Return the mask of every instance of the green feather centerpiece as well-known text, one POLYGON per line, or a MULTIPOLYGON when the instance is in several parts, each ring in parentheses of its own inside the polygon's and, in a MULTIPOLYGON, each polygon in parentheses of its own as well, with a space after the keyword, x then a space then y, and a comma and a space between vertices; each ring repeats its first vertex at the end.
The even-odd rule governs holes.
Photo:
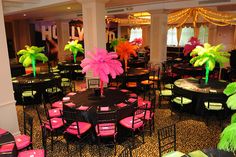
POLYGON ((194 65, 194 67, 202 66, 205 64, 206 73, 205 74, 205 84, 208 84, 209 72, 213 70, 215 67, 216 62, 217 62, 221 65, 219 66, 222 67, 224 63, 229 62, 229 59, 230 53, 226 52, 223 51, 224 48, 223 45, 211 46, 210 44, 206 43, 205 42, 204 47, 200 46, 197 46, 189 55, 194 57, 190 60, 190 63, 194 65))
POLYGON ((65 45, 64 50, 68 50, 72 52, 74 60, 74 63, 76 63, 76 57, 78 52, 84 53, 84 50, 81 44, 78 43, 78 40, 72 40, 74 41, 69 41, 68 44, 65 45))
POLYGON ((20 59, 19 57, 19 62, 23 64, 24 67, 27 67, 32 64, 33 72, 34 77, 36 77, 36 60, 44 61, 43 62, 43 63, 48 61, 48 60, 47 56, 44 55, 46 54, 40 53, 44 51, 44 47, 31 46, 31 47, 27 45, 26 44, 26 49, 23 49, 18 52, 17 51, 17 55, 21 55, 20 59))
MULTIPOLYGON (((226 127, 221 134, 220 138, 220 142, 219 142, 217 147, 222 150, 234 152, 236 151, 236 113, 232 115, 231 120, 231 124, 226 127)), ((234 82, 229 84, 228 84, 224 91, 224 95, 225 94, 229 97, 226 103, 229 109, 236 110, 236 82, 234 82)))

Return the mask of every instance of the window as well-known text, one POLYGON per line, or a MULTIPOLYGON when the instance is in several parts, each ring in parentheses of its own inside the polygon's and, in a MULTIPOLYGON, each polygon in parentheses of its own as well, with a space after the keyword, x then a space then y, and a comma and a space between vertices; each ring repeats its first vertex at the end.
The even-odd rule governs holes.
POLYGON ((132 28, 131 30, 130 37, 129 41, 131 42, 136 38, 142 38, 142 29, 140 28, 132 28))
POLYGON ((199 28, 199 32, 198 39, 199 39, 201 43, 207 43, 208 41, 208 32, 209 30, 207 26, 203 26, 203 25, 199 28))
POLYGON ((194 36, 194 29, 190 27, 186 28, 188 27, 184 27, 183 29, 182 27, 182 33, 181 34, 179 46, 183 46, 188 42, 190 38, 194 36))
POLYGON ((173 28, 168 29, 167 36, 167 45, 170 46, 177 46, 178 45, 177 38, 177 30, 175 27, 173 28))

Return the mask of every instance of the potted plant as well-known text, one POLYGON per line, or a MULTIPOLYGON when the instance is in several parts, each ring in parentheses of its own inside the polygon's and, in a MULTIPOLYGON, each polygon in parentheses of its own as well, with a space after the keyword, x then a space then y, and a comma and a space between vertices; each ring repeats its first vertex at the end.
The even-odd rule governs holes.
POLYGON ((80 64, 83 69, 82 68, 82 73, 86 73, 87 71, 92 70, 93 72, 93 76, 95 77, 99 77, 100 79, 100 90, 101 96, 104 96, 103 87, 103 82, 108 83, 109 81, 108 75, 110 74, 114 80, 118 74, 119 75, 123 73, 122 64, 117 60, 118 56, 115 52, 112 52, 108 53, 106 49, 97 49, 96 48, 95 53, 89 51, 87 52, 86 53, 88 57, 88 58, 83 59, 80 64))
POLYGON ((36 77, 36 60, 44 61, 43 62, 43 63, 48 61, 48 60, 47 56, 44 55, 46 54, 40 53, 44 51, 44 47, 31 46, 31 47, 27 45, 26 44, 26 49, 23 49, 18 52, 17 51, 17 55, 21 55, 19 59, 19 62, 23 64, 24 67, 28 67, 31 63, 32 64, 33 72, 33 76, 36 77))
POLYGON ((135 56, 137 56, 136 52, 137 46, 135 45, 133 45, 127 41, 120 41, 116 47, 116 51, 118 55, 119 55, 121 60, 124 59, 125 63, 125 72, 127 72, 127 68, 128 60, 129 59, 131 54, 135 56))
MULTIPOLYGON (((236 113, 232 115, 231 120, 231 124, 226 127, 221 134, 220 139, 220 140, 217 147, 222 150, 233 152, 236 152, 236 113)), ((224 95, 225 94, 229 97, 226 103, 229 109, 236 110, 236 82, 234 82, 229 84, 228 84, 224 91, 224 95)))
POLYGON ((72 52, 74 60, 74 63, 76 63, 76 57, 78 52, 84 53, 84 50, 81 44, 78 43, 78 40, 72 40, 74 41, 69 41, 68 44, 65 45, 64 49, 65 51, 68 50, 72 52))
POLYGON ((205 64, 206 73, 205 74, 205 85, 207 85, 208 84, 209 72, 213 70, 215 67, 216 62, 219 63, 220 67, 222 67, 225 62, 229 62, 229 58, 230 54, 228 52, 224 52, 223 50, 224 46, 220 44, 216 46, 211 46, 210 44, 206 43, 205 43, 203 47, 201 46, 197 46, 189 55, 194 57, 190 60, 190 63, 194 65, 194 67, 202 66, 205 64))

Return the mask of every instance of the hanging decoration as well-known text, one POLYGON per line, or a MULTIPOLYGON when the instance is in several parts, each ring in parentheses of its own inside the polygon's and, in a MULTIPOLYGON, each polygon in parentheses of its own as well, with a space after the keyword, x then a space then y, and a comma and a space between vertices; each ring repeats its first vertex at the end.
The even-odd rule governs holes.
POLYGON ((207 22, 211 23, 211 24, 219 26, 236 25, 236 15, 228 13, 223 13, 218 11, 214 11, 209 9, 203 8, 188 8, 172 13, 171 12, 168 16, 168 24, 171 25, 175 25, 175 27, 180 27, 186 23, 190 18, 190 16, 193 20, 192 22, 194 27, 196 27, 196 25, 200 17, 207 22))
POLYGON ((201 46, 197 46, 190 54, 190 56, 194 56, 190 61, 191 64, 194 64, 194 67, 201 66, 205 65, 206 72, 205 77, 205 84, 208 84, 209 72, 213 70, 215 67, 216 62, 217 62, 221 65, 219 66, 222 67, 224 63, 229 62, 229 58, 230 54, 228 52, 224 52, 223 49, 223 45, 211 46, 210 44, 206 43, 205 43, 203 47, 201 46))
POLYGON ((96 48, 95 53, 89 51, 86 53, 88 57, 88 58, 83 59, 81 62, 82 72, 85 73, 89 70, 92 70, 93 72, 93 76, 95 77, 99 77, 100 79, 100 87, 101 95, 102 97, 104 93, 103 90, 103 82, 108 83, 109 81, 108 75, 110 74, 113 79, 115 79, 117 75, 119 75, 123 73, 122 64, 117 60, 118 56, 115 52, 110 52, 108 53, 106 49, 97 49, 96 48))
POLYGON ((48 61, 48 60, 47 56, 44 55, 46 54, 40 53, 44 51, 44 47, 31 46, 31 47, 27 45, 26 44, 26 49, 23 49, 18 52, 17 51, 17 55, 21 55, 20 59, 19 57, 19 62, 23 64, 24 67, 27 67, 32 64, 33 72, 33 76, 36 77, 36 60, 44 61, 43 62, 43 63, 48 61))

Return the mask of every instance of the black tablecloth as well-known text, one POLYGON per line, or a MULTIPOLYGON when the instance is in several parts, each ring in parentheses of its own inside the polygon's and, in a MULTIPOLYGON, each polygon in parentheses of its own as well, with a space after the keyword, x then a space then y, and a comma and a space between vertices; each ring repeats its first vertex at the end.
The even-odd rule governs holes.
MULTIPOLYGON (((126 101, 127 99, 128 101, 130 92, 123 92, 117 89, 104 89, 104 93, 105 97, 95 96, 94 91, 94 89, 89 89, 83 92, 78 92, 74 95, 73 96, 69 96, 71 101, 72 102, 77 105, 76 106, 72 108, 76 108, 80 106, 88 106, 91 108, 87 111, 84 111, 83 113, 83 117, 88 121, 91 123, 96 124, 96 114, 97 106, 109 106, 110 108, 110 110, 116 110, 118 115, 118 120, 131 115, 132 114, 131 105, 126 101), (122 107, 118 107, 115 105, 123 102, 127 104, 127 106, 120 108, 122 107)), ((70 109, 65 105, 64 104, 64 109, 66 110, 70 109)))
POLYGON ((24 74, 25 74, 25 67, 22 66, 22 64, 14 63, 16 64, 10 64, 11 72, 11 76, 14 77, 20 76, 24 74))
POLYGON ((205 75, 204 71, 205 72, 203 67, 192 67, 194 66, 188 63, 177 63, 179 64, 174 64, 172 68, 172 72, 173 72, 181 76, 203 76, 205 75))
POLYGON ((145 60, 144 59, 142 60, 130 60, 128 63, 128 67, 133 68, 141 68, 139 67, 144 68, 145 68, 145 60))
POLYGON ((224 93, 223 95, 223 91, 226 87, 228 83, 228 82, 217 80, 209 80, 208 85, 204 85, 204 80, 192 78, 188 78, 186 79, 179 79, 174 82, 174 87, 173 91, 175 92, 175 90, 180 90, 184 92, 185 94, 190 96, 191 97, 192 97, 194 109, 193 109, 195 113, 200 113, 201 111, 204 98, 208 97, 209 95, 210 92, 212 98, 212 92, 214 97, 219 97, 223 99, 227 100, 227 97, 224 93))
POLYGON ((0 152, 0 157, 16 157, 17 155, 17 150, 14 137, 11 133, 7 132, 4 134, 0 135, 0 146, 1 148, 1 145, 11 143, 15 144, 14 145, 14 147, 12 151, 5 153, 7 154, 1 154, 0 152))
POLYGON ((211 149, 204 149, 202 150, 207 156, 212 157, 234 157, 234 154, 231 152, 229 152, 213 148, 211 149))
POLYGON ((82 62, 78 61, 76 63, 69 61, 63 61, 58 63, 58 68, 61 70, 67 70, 72 71, 82 69, 80 65, 81 63, 82 62))
POLYGON ((40 73, 35 75, 37 76, 35 77, 34 78, 32 74, 24 75, 17 77, 13 80, 12 79, 13 85, 13 86, 15 93, 15 99, 19 102, 20 102, 22 89, 26 86, 31 85, 32 90, 33 90, 37 91, 39 95, 44 93, 47 88, 57 85, 60 86, 61 82, 61 77, 62 76, 51 73, 40 73))

